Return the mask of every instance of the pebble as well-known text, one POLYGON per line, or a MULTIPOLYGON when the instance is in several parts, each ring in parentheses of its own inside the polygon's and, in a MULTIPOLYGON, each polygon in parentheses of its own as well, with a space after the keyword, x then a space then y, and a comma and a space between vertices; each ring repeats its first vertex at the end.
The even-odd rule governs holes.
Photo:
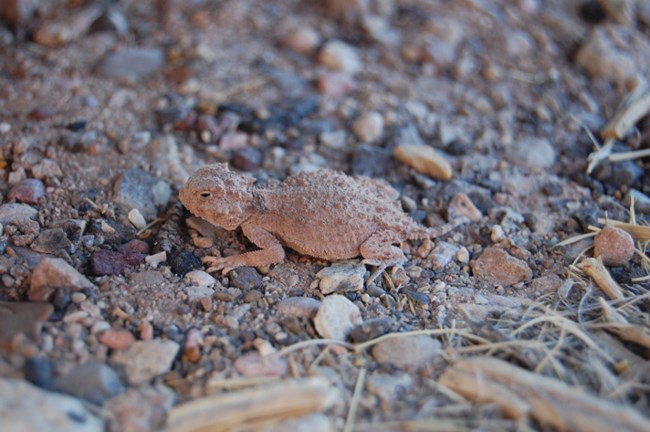
POLYGON ((319 63, 333 70, 344 72, 352 75, 360 71, 362 67, 362 63, 356 48, 340 40, 330 40, 320 50, 318 58, 319 63))
POLYGON ((272 356, 263 356, 256 352, 249 352, 236 359, 233 364, 234 369, 241 375, 245 377, 280 376, 285 376, 288 372, 289 366, 286 358, 270 355, 272 356))
POLYGON ((43 180, 56 177, 62 177, 63 173, 58 163, 50 159, 43 159, 42 161, 35 165, 31 168, 33 176, 38 179, 43 179, 43 180))
POLYGON ((635 17, 635 13, 636 3, 644 3, 633 0, 598 0, 598 5, 603 8, 606 15, 618 24, 627 25, 631 24, 635 17))
POLYGON ((116 183, 115 188, 114 200, 119 203, 130 209, 137 208, 145 219, 154 219, 157 215, 159 210, 166 207, 171 197, 171 189, 168 183, 138 168, 129 168, 119 178, 116 183))
POLYGON ((23 380, 0 378, 0 415, 2 419, 2 429, 8 431, 35 432, 43 431, 54 432, 101 432, 105 431, 103 420, 93 414, 84 406, 83 402, 75 398, 61 394, 44 391, 23 380))
POLYGON ((413 168, 417 171, 432 178, 444 180, 448 180, 452 178, 452 169, 451 165, 445 157, 439 152, 433 148, 425 145, 414 145, 406 144, 397 146, 393 151, 394 157, 399 161, 413 168))
POLYGON ((298 317, 313 318, 316 314, 321 304, 321 301, 310 297, 288 297, 277 303, 277 314, 289 317, 298 317))
POLYGON ((205 298, 211 299, 214 293, 214 289, 207 286, 203 286, 200 285, 196 286, 192 286, 188 287, 185 291, 187 295, 189 301, 192 302, 199 301, 205 298))
POLYGON ((11 131, 11 124, 4 122, 0 122, 0 134, 5 134, 11 131))
POLYGON ((120 329, 109 329, 98 336, 99 342, 103 345, 111 349, 118 350, 125 349, 129 347, 136 342, 134 335, 130 332, 126 330, 120 329))
POLYGON ((167 254, 164 250, 160 252, 152 255, 145 256, 145 263, 154 268, 155 268, 160 264, 166 261, 167 259, 167 254))
POLYGON ((142 432, 148 432, 157 430, 161 430, 161 426, 164 422, 166 413, 170 410, 176 399, 176 395, 170 387, 163 385, 158 385, 154 386, 146 386, 138 388, 129 388, 124 392, 106 402, 103 408, 108 412, 113 424, 115 431, 142 432))
POLYGON ((459 247, 447 242, 443 241, 439 241, 434 248, 431 253, 429 257, 431 261, 431 265, 433 270, 439 270, 443 268, 450 263, 459 250, 459 247))
POLYGON ((116 7, 108 7, 93 23, 90 30, 94 32, 107 31, 114 32, 121 35, 125 34, 129 28, 128 22, 122 12, 116 7))
POLYGON ((503 229, 500 225, 493 225, 491 229, 490 239, 493 243, 497 243, 507 238, 503 229))
POLYGON ((595 237, 594 242, 594 257, 601 257, 604 265, 611 266, 625 266, 634 257, 634 239, 629 233, 617 227, 607 226, 600 231, 595 237))
POLYGON ((472 222, 480 222, 483 216, 481 212, 466 194, 462 193, 457 193, 452 199, 448 207, 449 219, 452 220, 462 217, 466 217, 472 222))
POLYGON ((12 186, 7 195, 8 200, 14 200, 21 203, 30 204, 36 204, 45 196, 45 188, 43 182, 37 179, 25 179, 12 186))
POLYGON ((363 175, 371 177, 379 177, 384 176, 392 160, 390 150, 374 145, 361 143, 354 146, 352 158, 352 173, 355 175, 363 175))
POLYGON ((182 359, 189 362, 194 363, 198 362, 201 356, 201 346, 203 346, 204 340, 203 334, 197 328, 191 328, 187 333, 184 343, 183 348, 182 359))
POLYGON ((365 113, 355 120, 352 127, 355 134, 360 141, 368 143, 374 142, 378 140, 382 137, 384 128, 384 118, 380 113, 372 111, 374 112, 365 113))
POLYGON ((247 147, 249 140, 250 135, 246 133, 240 132, 229 132, 224 134, 223 134, 219 141, 219 145, 220 149, 225 151, 230 150, 239 150, 247 147))
POLYGON ((40 388, 50 388, 52 381, 52 362, 47 357, 39 356, 33 356, 26 359, 23 367, 24 379, 40 388))
POLYGON ((106 77, 112 78, 137 80, 145 78, 161 71, 165 65, 165 55, 162 49, 156 48, 150 48, 130 47, 116 52, 110 53, 101 59, 96 69, 97 73, 106 77))
POLYGON ((169 260, 169 264, 171 269, 173 273, 180 277, 183 277, 189 272, 196 269, 201 269, 202 265, 199 259, 190 252, 188 251, 180 251, 175 249, 170 253, 169 260))
POLYGON ((379 337, 395 330, 397 326, 395 321, 391 318, 387 317, 377 317, 365 321, 357 325, 351 330, 350 335, 351 340, 357 343, 365 342, 379 337))
POLYGON ((537 293, 550 294, 557 293, 562 285, 563 281, 560 277, 555 274, 550 274, 533 279, 529 285, 530 289, 537 293))
POLYGON ((307 54, 313 51, 318 45, 321 39, 319 33, 311 27, 301 27, 292 32, 284 38, 283 42, 285 46, 294 51, 301 54, 307 54))
POLYGON ((64 251, 68 253, 73 253, 75 249, 74 245, 72 244, 63 230, 59 228, 52 229, 48 229, 41 232, 31 244, 30 247, 35 251, 48 254, 56 255, 64 251))
POLYGON ((545 138, 530 137, 526 139, 513 143, 514 147, 511 152, 508 152, 510 160, 514 163, 532 168, 548 168, 554 165, 556 160, 556 151, 552 144, 545 138))
POLYGON ((264 156, 261 150, 253 147, 245 147, 235 151, 230 161, 232 166, 243 171, 254 171, 261 168, 264 156))
POLYGON ((248 290, 257 288, 261 285, 262 281, 262 276, 258 273, 256 269, 252 267, 241 267, 235 269, 229 273, 230 281, 231 286, 238 288, 242 290, 248 290))
POLYGON ((126 374, 127 380, 131 385, 136 385, 145 384, 157 376, 169 371, 176 356, 180 348, 179 344, 173 341, 169 340, 154 339, 149 341, 137 341, 127 348, 123 350, 114 351, 110 358, 113 363, 123 366, 126 374))
POLYGON ((315 276, 320 279, 319 286, 320 291, 325 295, 337 292, 362 291, 364 284, 364 277, 366 270, 364 266, 357 262, 337 262, 328 267, 321 269, 315 276))
POLYGON ((317 80, 316 87, 317 85, 318 92, 327 97, 338 98, 345 96, 357 88, 357 83, 349 74, 340 72, 331 72, 321 75, 317 80))
POLYGON ((632 204, 632 200, 634 200, 634 207, 637 212, 646 214, 650 214, 650 197, 642 192, 632 188, 627 193, 622 201, 623 205, 629 209, 632 204))
POLYGON ((41 259, 34 269, 28 294, 29 301, 47 301, 56 289, 63 288, 73 291, 79 291, 85 289, 92 288, 93 284, 84 276, 62 259, 46 257, 41 259))
POLYGON ((93 252, 90 257, 90 268, 92 273, 97 276, 122 274, 128 267, 135 266, 145 263, 145 255, 140 253, 126 252, 121 252, 106 250, 98 250, 100 251, 93 252))
POLYGON ((11 204, 6 204, 0 205, 0 224, 6 225, 10 224, 21 226, 26 219, 35 220, 39 211, 30 206, 25 204, 9 203, 11 204))
POLYGON ((185 279, 190 283, 197 286, 202 287, 210 287, 216 283, 216 279, 206 272, 202 270, 192 270, 185 275, 185 279))
POLYGON ((519 282, 531 280, 532 276, 532 271, 526 262, 510 255, 504 249, 497 247, 488 247, 483 252, 479 258, 471 264, 472 270, 476 277, 486 282, 498 285, 507 286, 515 284, 519 282))
POLYGON ((320 134, 318 139, 320 144, 326 147, 336 150, 344 150, 347 146, 347 136, 346 132, 342 130, 336 131, 330 131, 324 132, 320 134))
POLYGON ((378 373, 374 373, 367 377, 366 386, 369 393, 377 396, 381 400, 383 404, 391 404, 395 402, 401 393, 408 389, 413 384, 413 378, 408 374, 393 375, 378 373))
POLYGON ((140 229, 144 228, 146 225, 146 221, 144 217, 140 211, 136 208, 129 210, 128 215, 127 214, 128 219, 135 228, 140 229))
POLYGON ((344 296, 335 294, 324 298, 313 321, 317 332, 322 338, 344 341, 354 326, 362 321, 361 317, 361 313, 358 307, 344 296))
POLYGON ((129 253, 150 254, 150 247, 148 243, 142 240, 137 239, 133 239, 119 246, 118 249, 120 252, 129 253))
POLYGON ((420 335, 410 336, 396 337, 385 340, 375 345, 371 352, 376 361, 383 365, 390 364, 398 368, 412 370, 418 369, 430 363, 442 354, 442 346, 440 342, 428 336, 420 335))
POLYGON ((131 281, 136 284, 144 286, 157 286, 161 285, 165 283, 165 278, 161 272, 156 270, 147 270, 134 273, 129 276, 131 281))
POLYGON ((58 20, 48 20, 39 28, 34 32, 33 39, 38 44, 48 47, 57 47, 79 38, 87 32, 92 24, 102 13, 102 7, 96 4, 71 10, 66 14, 62 14, 62 18, 58 20))
POLYGON ((90 361, 73 368, 70 373, 54 380, 53 385, 53 389, 59 392, 74 396, 96 405, 100 405, 106 400, 123 392, 124 388, 116 372, 106 364, 90 361))
POLYGON ((40 337, 42 323, 48 319, 54 310, 52 305, 48 303, 34 302, 8 302, 0 301, 0 351, 12 352, 15 337, 21 334, 38 343, 40 337))

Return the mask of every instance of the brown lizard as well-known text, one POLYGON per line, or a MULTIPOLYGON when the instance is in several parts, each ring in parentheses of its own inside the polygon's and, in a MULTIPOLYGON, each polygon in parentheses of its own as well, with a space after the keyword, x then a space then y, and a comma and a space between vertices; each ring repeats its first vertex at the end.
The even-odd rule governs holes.
POLYGON ((398 192, 384 181, 363 177, 351 177, 336 171, 324 170, 292 176, 277 185, 256 186, 254 178, 231 171, 226 164, 216 164, 203 167, 190 177, 180 192, 180 200, 191 213, 227 230, 234 230, 241 226, 244 236, 261 249, 234 256, 204 258, 210 272, 221 271, 225 274, 238 267, 245 266, 261 267, 283 262, 285 257, 283 245, 305 255, 328 260, 341 260, 361 256, 364 264, 377 266, 366 282, 371 283, 385 268, 405 263, 406 257, 398 246, 403 241, 439 237, 465 222, 460 220, 435 228, 421 226, 404 213, 398 201, 398 192))

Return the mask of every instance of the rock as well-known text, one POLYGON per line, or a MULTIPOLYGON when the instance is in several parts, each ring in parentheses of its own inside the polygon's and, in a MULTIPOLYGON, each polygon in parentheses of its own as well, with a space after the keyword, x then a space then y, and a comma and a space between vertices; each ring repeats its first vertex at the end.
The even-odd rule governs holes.
POLYGON ((72 244, 63 230, 58 228, 43 230, 31 244, 30 247, 34 250, 42 253, 56 255, 63 251, 69 253, 73 253, 75 249, 74 245, 72 244))
POLYGON ((0 17, 15 25, 25 21, 32 17, 33 14, 39 4, 39 0, 3 0, 0 4, 0 17))
POLYGON ((390 404, 394 403, 402 392, 406 390, 412 385, 413 381, 412 377, 408 374, 390 375, 388 374, 374 373, 367 377, 366 386, 369 393, 375 395, 381 399, 382 403, 386 404, 390 404))
POLYGON ((501 241, 506 239, 506 236, 504 231, 501 225, 493 225, 491 229, 490 239, 493 243, 497 243, 501 241))
POLYGON ((96 4, 92 4, 87 6, 71 10, 65 14, 61 14, 62 18, 54 21, 48 20, 39 28, 35 32, 33 36, 34 41, 39 44, 48 47, 57 47, 79 38, 87 32, 92 24, 102 13, 102 7, 96 4))
POLYGON ((45 257, 41 259, 34 269, 28 294, 29 301, 47 301, 57 288, 64 288, 73 291, 78 291, 91 288, 95 286, 84 276, 62 259, 45 257))
POLYGON ((317 80, 316 86, 319 92, 326 97, 339 98, 344 96, 355 90, 357 85, 354 79, 349 74, 338 72, 332 72, 321 75, 317 80))
POLYGON ((511 162, 532 168, 548 168, 554 165, 556 160, 556 153, 554 148, 550 142, 544 138, 531 137, 520 141, 514 144, 514 148, 508 154, 511 162))
POLYGON ((143 264, 145 261, 145 255, 143 254, 130 252, 121 252, 106 250, 98 250, 100 251, 93 252, 90 257, 90 267, 93 274, 98 276, 107 275, 115 275, 122 274, 128 267, 143 264))
POLYGON ((234 369, 240 374, 245 377, 278 376, 286 375, 288 371, 288 361, 284 358, 271 355, 269 356, 263 356, 256 352, 249 352, 236 359, 233 365, 234 369))
POLYGON ((175 395, 173 390, 163 385, 158 385, 154 387, 148 386, 137 388, 129 388, 123 393, 107 401, 103 408, 107 410, 114 422, 115 430, 134 432, 148 432, 161 429, 165 415, 171 408, 174 403, 175 395))
POLYGON ((204 286, 198 285, 200 286, 194 286, 188 287, 185 291, 187 295, 189 301, 192 302, 199 301, 205 298, 211 299, 214 293, 214 289, 208 286, 204 286))
POLYGON ((414 145, 404 144, 394 148, 393 153, 394 157, 399 161, 413 168, 417 171, 421 173, 436 179, 447 180, 452 179, 452 167, 443 154, 431 147, 424 145, 414 145))
POLYGON ((316 330, 322 338, 331 339, 344 341, 353 327, 362 321, 360 311, 358 307, 344 296, 335 294, 324 298, 314 319, 314 323, 316 330))
POLYGON ((318 59, 321 64, 333 70, 344 72, 352 75, 360 71, 362 67, 362 64, 357 49, 346 43, 339 40, 331 40, 326 43, 320 51, 318 59))
POLYGON ((196 269, 202 269, 202 265, 198 258, 188 251, 181 251, 174 249, 170 252, 169 262, 172 272, 178 276, 183 277, 189 272, 196 269))
POLYGON ((448 207, 449 219, 452 220, 462 217, 467 217, 472 222, 480 222, 483 216, 479 209, 478 209, 467 195, 463 193, 457 193, 452 199, 448 207))
POLYGON ((166 207, 171 196, 171 189, 168 183, 138 168, 130 168, 123 173, 116 182, 114 190, 114 200, 130 209, 135 208, 147 219, 154 219, 157 215, 159 210, 166 207))
POLYGON ((139 80, 146 78, 161 71, 165 65, 165 56, 162 49, 156 48, 130 47, 107 55, 97 64, 96 72, 101 75, 111 78, 139 80))
POLYGON ((303 54, 306 54, 313 51, 317 47, 320 42, 320 36, 317 31, 310 27, 301 27, 292 32, 284 38, 283 44, 293 51, 303 54))
POLYGON ((429 256, 433 270, 439 270, 443 268, 448 264, 449 264, 459 250, 459 247, 444 241, 439 241, 429 256))
POLYGON ((11 352, 16 337, 21 334, 36 342, 39 342, 42 323, 47 320, 54 310, 52 305, 48 303, 32 302, 8 302, 0 301, 0 351, 11 352))
POLYGON ((376 141, 382 137, 384 126, 384 120, 382 115, 377 112, 370 112, 365 114, 364 114, 357 118, 352 127, 355 134, 360 141, 368 143, 376 141))
POLYGON ((532 272, 526 262, 510 255, 504 250, 498 247, 488 247, 483 252, 479 258, 471 264, 472 270, 475 276, 480 279, 489 283, 506 286, 512 285, 519 282, 530 280, 532 277, 532 272))
POLYGON ((141 229, 145 227, 146 225, 146 221, 144 217, 140 211, 136 208, 132 209, 131 209, 127 215, 127 217, 129 221, 136 229, 141 229))
POLYGON ((643 3, 633 0, 598 0, 597 2, 604 11, 607 16, 613 20, 616 24, 628 25, 632 23, 635 17, 635 9, 636 3, 643 3))
POLYGON ((247 147, 249 141, 250 135, 246 133, 240 132, 229 132, 223 134, 219 141, 219 145, 220 149, 225 151, 230 150, 239 150, 247 147))
POLYGON ((600 231, 596 236, 594 240, 594 257, 601 257, 604 265, 611 266, 623 266, 627 265, 634 255, 634 239, 629 233, 617 227, 607 226, 600 231))
POLYGON ((530 289, 538 293, 545 294, 557 293, 561 286, 563 282, 561 278, 555 274, 551 274, 553 273, 547 275, 536 278, 531 281, 529 285, 530 289))
POLYGON ((26 219, 35 220, 38 213, 36 209, 25 204, 15 204, 6 204, 0 205, 0 224, 6 225, 11 224, 21 226, 26 219))
POLYGON ((650 214, 650 197, 642 192, 635 189, 631 188, 625 196, 622 202, 625 207, 630 208, 632 204, 632 200, 634 200, 634 207, 637 212, 646 214, 650 214))
POLYGON ((372 145, 363 143, 354 145, 352 161, 352 173, 355 175, 362 175, 372 177, 380 177, 384 176, 392 159, 390 151, 384 148, 372 145))
POLYGON ((188 331, 183 345, 182 360, 187 361, 194 363, 198 362, 201 356, 201 346, 203 346, 204 340, 203 334, 197 328, 193 328, 188 331))
POLYGON ((71 242, 75 243, 79 243, 86 228, 86 220, 69 219, 53 225, 53 227, 59 228, 64 231, 66 236, 71 242))
POLYGON ((118 350, 125 349, 131 346, 136 340, 133 334, 129 331, 121 329, 109 329, 98 336, 98 339, 101 344, 106 346, 111 349, 118 350))
POLYGON ((122 12, 117 7, 108 7, 92 24, 90 30, 93 32, 110 31, 121 35, 126 33, 129 27, 126 19, 122 12))
POLYGON ((111 362, 124 367, 128 382, 132 385, 136 385, 145 384, 157 376, 169 371, 176 356, 180 348, 179 344, 173 341, 169 340, 154 339, 149 341, 137 341, 126 349, 122 350, 114 351, 110 358, 111 362))
POLYGON ((364 266, 357 262, 337 262, 328 267, 321 269, 315 276, 320 279, 319 288, 322 293, 326 295, 336 292, 359 291, 363 290, 364 281, 364 277, 366 270, 364 266))
POLYGON ((161 272, 156 270, 150 270, 146 271, 141 271, 136 273, 132 273, 129 277, 133 283, 138 284, 145 286, 155 286, 164 284, 166 282, 165 278, 161 272))
POLYGON ((206 272, 202 270, 192 270, 185 275, 185 279, 190 283, 197 286, 202 287, 210 287, 216 283, 216 279, 206 272))
POLYGON ((256 288, 260 286, 262 282, 262 276, 258 273, 256 269, 252 267, 241 267, 235 269, 229 273, 230 280, 231 286, 244 290, 248 290, 256 288))
POLYGON ((308 297, 288 297, 277 303, 277 314, 292 317, 296 317, 313 318, 316 314, 321 304, 320 300, 308 297))
POLYGON ((22 380, 0 378, 0 416, 3 430, 14 431, 83 432, 104 432, 104 421, 92 414, 78 399, 63 395, 44 391, 22 380))
POLYGON ((245 147, 235 151, 232 157, 231 162, 232 166, 240 170, 245 171, 254 171, 258 169, 262 166, 263 158, 263 153, 259 149, 252 147, 245 147))
POLYGON ((57 378, 53 383, 53 390, 83 399, 95 405, 100 405, 106 400, 123 392, 124 388, 117 374, 107 364, 90 361, 74 368, 67 375, 57 378))
POLYGON ((400 369, 415 370, 433 362, 438 357, 442 355, 442 346, 440 342, 428 336, 405 336, 391 338, 381 342, 374 346, 371 352, 376 361, 382 364, 390 364, 400 369))
POLYGON ((43 182, 37 179, 25 179, 12 186, 7 195, 8 200, 14 200, 21 203, 30 204, 36 204, 45 196, 45 188, 43 182))
POLYGON ((63 173, 59 165, 56 161, 49 159, 43 159, 42 161, 32 167, 32 174, 35 178, 44 180, 55 177, 62 177, 63 173))
POLYGON ((355 326, 350 333, 350 337, 355 343, 359 343, 374 339, 395 330, 397 326, 393 319, 386 317, 379 317, 367 320, 355 326))
POLYGON ((342 130, 336 131, 329 131, 319 134, 319 143, 324 146, 336 150, 344 150, 347 146, 347 136, 346 132, 342 130))

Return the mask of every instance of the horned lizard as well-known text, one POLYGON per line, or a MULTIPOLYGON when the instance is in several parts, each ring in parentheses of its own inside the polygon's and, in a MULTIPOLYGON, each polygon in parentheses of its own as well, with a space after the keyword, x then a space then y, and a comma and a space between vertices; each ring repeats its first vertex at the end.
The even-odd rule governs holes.
POLYGON ((210 272, 221 271, 225 274, 238 267, 245 266, 261 267, 283 262, 285 257, 283 245, 305 255, 328 260, 341 260, 361 256, 364 264, 377 266, 366 282, 371 283, 385 268, 405 263, 406 258, 399 246, 402 241, 437 237, 446 233, 465 221, 461 220, 434 228, 421 226, 404 213, 398 201, 398 192, 385 182, 367 177, 350 177, 340 172, 325 170, 291 176, 279 184, 268 186, 256 186, 254 178, 231 171, 226 164, 216 164, 203 167, 190 177, 180 192, 180 200, 189 211, 215 225, 228 230, 242 229, 244 236, 261 249, 234 256, 204 258, 210 272))

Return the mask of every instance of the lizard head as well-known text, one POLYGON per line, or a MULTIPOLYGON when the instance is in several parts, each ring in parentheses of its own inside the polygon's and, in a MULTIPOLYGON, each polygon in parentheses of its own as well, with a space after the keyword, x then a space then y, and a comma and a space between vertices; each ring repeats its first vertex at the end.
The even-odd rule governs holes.
POLYGON ((203 167, 196 171, 188 180, 180 192, 180 199, 184 206, 193 214, 206 220, 214 225, 230 230, 235 229, 252 215, 254 198, 251 188, 256 179, 236 173, 229 170, 227 164, 216 164, 203 167))

